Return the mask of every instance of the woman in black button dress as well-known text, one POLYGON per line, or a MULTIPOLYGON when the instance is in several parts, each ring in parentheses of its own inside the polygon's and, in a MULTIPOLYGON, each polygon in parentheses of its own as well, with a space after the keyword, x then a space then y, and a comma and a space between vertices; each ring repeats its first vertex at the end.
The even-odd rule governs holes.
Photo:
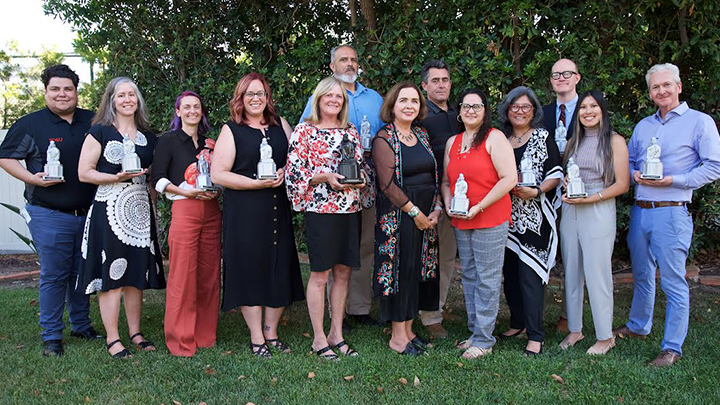
POLYGON ((224 277, 222 310, 227 311, 240 306, 251 335, 251 350, 256 356, 271 357, 268 344, 282 352, 290 352, 289 347, 278 339, 277 329, 283 310, 293 302, 305 299, 293 231, 290 207, 283 182, 289 136, 292 130, 286 120, 277 115, 272 99, 270 89, 262 75, 252 72, 240 80, 230 103, 231 119, 223 127, 217 141, 211 170, 213 182, 226 188, 223 207, 223 255, 224 277), (277 167, 277 180, 256 180, 261 144, 264 138, 272 148, 272 158, 277 167))

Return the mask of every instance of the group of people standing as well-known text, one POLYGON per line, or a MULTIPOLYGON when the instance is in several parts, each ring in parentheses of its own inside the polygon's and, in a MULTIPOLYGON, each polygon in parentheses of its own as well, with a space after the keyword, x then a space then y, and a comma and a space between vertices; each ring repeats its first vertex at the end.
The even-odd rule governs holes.
POLYGON ((565 350, 582 340, 584 286, 588 290, 597 340, 587 353, 606 354, 615 344, 615 337, 646 337, 652 325, 655 266, 659 267, 668 306, 662 352, 651 364, 672 365, 681 355, 689 317, 689 293, 684 268, 692 234, 692 221, 686 209, 694 190, 720 177, 720 140, 712 119, 678 101, 682 86, 677 68, 670 64, 652 66, 646 77, 650 95, 660 110, 637 125, 629 144, 611 129, 608 104, 600 91, 575 92, 581 76, 574 62, 563 58, 554 64, 549 78, 558 99, 544 108, 531 88, 513 88, 496 109, 498 128, 491 126, 493 109, 482 89, 468 88, 451 104, 450 66, 440 60, 427 61, 421 72, 421 88, 410 82, 397 83, 383 96, 357 82, 359 63, 355 48, 346 44, 331 49, 329 66, 334 75, 319 81, 295 129, 276 110, 271 88, 261 74, 249 73, 238 82, 230 104, 230 117, 216 141, 206 137, 209 127, 201 95, 186 90, 177 98, 169 132, 157 138, 149 129, 142 95, 132 80, 122 77, 111 80, 96 114, 77 108, 77 75, 63 64, 44 71, 47 108, 18 120, 0 147, 0 166, 27 184, 27 220, 41 259, 40 316, 46 355, 62 355, 62 314, 67 296, 73 336, 101 339, 89 322, 87 294, 98 293, 108 352, 113 358, 130 356, 118 333, 119 306, 123 296, 131 343, 143 351, 156 349, 140 330, 142 290, 166 287, 155 226, 155 191, 173 201, 168 243, 170 250, 165 319, 165 343, 174 356, 193 356, 198 347, 213 347, 219 309, 240 308, 250 332, 250 350, 259 358, 292 351, 277 333, 284 308, 305 298, 313 330, 312 352, 326 361, 360 354, 343 337, 350 327, 345 314, 357 324, 391 323, 390 349, 402 354, 418 356, 432 345, 412 327, 418 316, 430 338, 448 337, 441 319, 457 255, 460 261, 470 336, 457 344, 468 360, 491 354, 502 285, 511 315, 509 328, 499 338, 527 337, 525 356, 541 355, 544 342, 544 290, 560 249, 565 271, 565 304, 562 313, 570 333, 559 345, 565 350), (628 239, 636 286, 628 324, 613 331, 613 295, 611 259, 615 237, 615 197, 627 192, 631 183, 636 187, 628 239), (311 273, 304 292, 292 223, 292 210, 303 213, 311 273), (653 181, 640 177, 651 136, 663 147, 664 178, 653 181), (51 141, 60 148, 65 180, 44 180, 44 155, 51 141), (565 193, 567 164, 577 165, 588 196, 574 199, 565 193), (463 184, 470 208, 464 213, 452 209, 457 184, 463 184), (143 170, 127 173, 121 162, 128 153, 137 153, 143 170), (275 173, 260 176, 261 150, 270 151, 275 173), (356 165, 357 180, 339 174, 340 165, 356 165), (369 317, 372 298, 379 299, 379 321, 369 317), (201 188, 197 179, 210 172, 214 187, 201 188), (327 292, 331 322, 327 334, 324 325, 327 292), (364 147, 360 132, 372 134, 371 144, 364 147), (536 180, 519 184, 518 173, 536 180))

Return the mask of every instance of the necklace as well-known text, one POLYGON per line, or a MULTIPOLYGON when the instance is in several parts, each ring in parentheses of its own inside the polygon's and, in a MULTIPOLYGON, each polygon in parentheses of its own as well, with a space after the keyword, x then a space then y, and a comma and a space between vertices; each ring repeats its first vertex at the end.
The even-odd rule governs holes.
POLYGON ((522 143, 522 140, 526 134, 532 130, 532 128, 530 128, 522 134, 523 135, 518 136, 513 133, 514 134, 510 137, 517 140, 516 143, 518 144, 522 143))
POLYGON ((473 140, 474 140, 474 135, 470 135, 471 140, 469 144, 467 143, 466 142, 466 136, 467 132, 463 132, 461 140, 461 148, 460 153, 465 153, 469 151, 471 149, 473 140))
POLYGON ((414 137, 411 131, 409 134, 406 134, 402 132, 399 130, 397 130, 401 140, 405 141, 406 143, 408 142, 412 142, 414 138, 414 137))

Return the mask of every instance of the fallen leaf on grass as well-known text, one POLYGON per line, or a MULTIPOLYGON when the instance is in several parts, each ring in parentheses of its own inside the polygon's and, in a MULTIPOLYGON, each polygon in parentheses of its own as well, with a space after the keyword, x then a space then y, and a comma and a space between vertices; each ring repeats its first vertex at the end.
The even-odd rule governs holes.
POLYGON ((207 403, 205 402, 201 402, 197 405, 207 405, 207 403))
POLYGON ((398 380, 399 382, 400 383, 404 385, 407 385, 407 380, 403 377, 402 377, 398 380))
POLYGON ((313 379, 315 377, 315 373, 313 372, 309 372, 307 376, 308 379, 313 379))
POLYGON ((256 405, 254 403, 250 402, 249 402, 245 405, 256 405))
POLYGON ((498 373, 493 372, 492 374, 498 378, 502 378, 502 376, 498 373))
POLYGON ((387 335, 391 335, 392 333, 391 328, 385 327, 383 330, 383 334, 387 335))
POLYGON ((9 337, 6 335, 1 335, 0 338, 1 340, 5 340, 9 337))
POLYGON ((233 352, 229 350, 228 351, 224 351, 223 350, 222 355, 229 355, 233 354, 233 352))
POLYGON ((304 332, 303 331, 302 336, 307 338, 311 338, 311 337, 310 333, 306 332, 304 332))
POLYGON ((559 376, 557 374, 553 374, 550 376, 558 382, 558 383, 563 384, 564 384, 564 380, 559 376))
POLYGON ((278 377, 272 377, 271 379, 271 383, 276 384, 278 379, 276 378, 278 377))
POLYGON ((65 392, 64 390, 60 390, 59 393, 59 395, 63 396, 64 394, 65 396, 65 392))
POLYGON ((282 320, 281 318, 280 325, 283 326, 287 326, 288 320, 287 318, 283 318, 282 320))
POLYGON ((377 387, 376 389, 378 393, 382 393, 383 392, 383 388, 381 387, 377 387))
POLYGON ((461 362, 456 363, 458 364, 458 367, 462 368, 463 367, 463 363, 461 362))
POLYGON ((246 378, 246 377, 245 375, 241 375, 236 379, 241 380, 246 378))
POLYGON ((31 306, 36 306, 38 305, 38 301, 36 300, 31 300, 30 303, 31 306))
POLYGON ((205 370, 205 374, 208 375, 212 375, 216 374, 216 370, 212 368, 209 368, 205 370))
POLYGON ((173 404, 176 405, 182 405, 182 403, 180 401, 172 400, 173 404))
POLYGON ((67 379, 63 378, 58 381, 62 383, 67 383, 68 381, 67 379))
POLYGON ((346 381, 350 381, 353 380, 354 376, 355 375, 351 375, 347 376, 345 376, 342 378, 346 381))
POLYGON ((416 387, 420 385, 420 380, 416 375, 414 378, 414 386, 416 386, 416 387))
POLYGON ((15 349, 20 350, 24 348, 24 345, 18 345, 20 346, 16 346, 15 349))
POLYGON ((624 402, 624 398, 623 398, 619 396, 617 396, 616 399, 620 402, 624 402))
POLYGON ((35 389, 33 392, 33 394, 35 397, 39 396, 39 390, 35 389))
POLYGON ((85 402, 88 403, 90 403, 91 399, 90 401, 90 397, 86 396, 85 398, 85 402))

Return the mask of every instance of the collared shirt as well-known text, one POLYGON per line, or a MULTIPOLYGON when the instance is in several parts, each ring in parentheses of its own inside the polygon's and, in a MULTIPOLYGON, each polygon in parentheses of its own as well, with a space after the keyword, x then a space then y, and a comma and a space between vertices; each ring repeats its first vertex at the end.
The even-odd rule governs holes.
MULTIPOLYGON (((356 81, 356 91, 353 93, 346 89, 349 100, 348 113, 349 111, 349 120, 359 131, 364 116, 366 116, 371 125, 371 133, 373 136, 385 125, 380 118, 380 110, 383 103, 383 99, 381 95, 375 91, 364 86, 356 81)), ((310 96, 298 124, 303 123, 310 114, 313 97, 310 96)))
POLYGON ((91 184, 81 183, 78 178, 78 162, 83 143, 94 115, 91 111, 77 108, 74 113, 71 124, 48 109, 44 108, 21 118, 11 127, 0 147, 0 159, 9 159, 24 160, 28 171, 33 174, 44 171, 47 156, 47 149, 52 139, 60 151, 60 162, 63 166, 64 182, 48 187, 37 187, 26 183, 25 197, 29 204, 57 210, 66 210, 87 209, 92 202, 96 187, 91 184))
POLYGON ((672 185, 667 187, 659 187, 635 185, 635 200, 658 201, 681 201, 690 202, 692 198, 692 191, 720 178, 720 140, 717 127, 709 115, 689 108, 686 102, 682 103, 666 114, 665 119, 661 118, 659 110, 654 114, 643 119, 636 126, 628 146, 631 178, 634 171, 642 171, 651 137, 657 137, 661 150, 660 159, 663 165, 663 176, 671 175, 673 179, 672 185))
MULTIPOLYGON (((185 173, 189 166, 197 163, 197 156, 206 146, 204 136, 198 136, 198 148, 195 147, 191 137, 180 128, 176 130, 168 132, 159 137, 157 141, 153 163, 152 183, 158 192, 164 192, 166 187, 170 184, 183 188, 193 188, 186 184, 185 173)), ((177 199, 174 194, 168 197, 172 199, 177 199)))
POLYGON ((442 179, 444 167, 444 154, 447 141, 450 137, 459 133, 458 111, 448 103, 448 111, 444 110, 428 99, 427 102, 428 113, 422 124, 428 132, 434 156, 438 165, 438 177, 442 179))
MULTIPOLYGON (((578 94, 574 98, 563 104, 565 105, 565 126, 568 127, 570 123, 577 105, 579 98, 578 94)), ((555 113, 556 120, 555 124, 558 125, 561 111, 560 107, 563 103, 562 104, 559 99, 556 102, 556 115, 555 113)))

